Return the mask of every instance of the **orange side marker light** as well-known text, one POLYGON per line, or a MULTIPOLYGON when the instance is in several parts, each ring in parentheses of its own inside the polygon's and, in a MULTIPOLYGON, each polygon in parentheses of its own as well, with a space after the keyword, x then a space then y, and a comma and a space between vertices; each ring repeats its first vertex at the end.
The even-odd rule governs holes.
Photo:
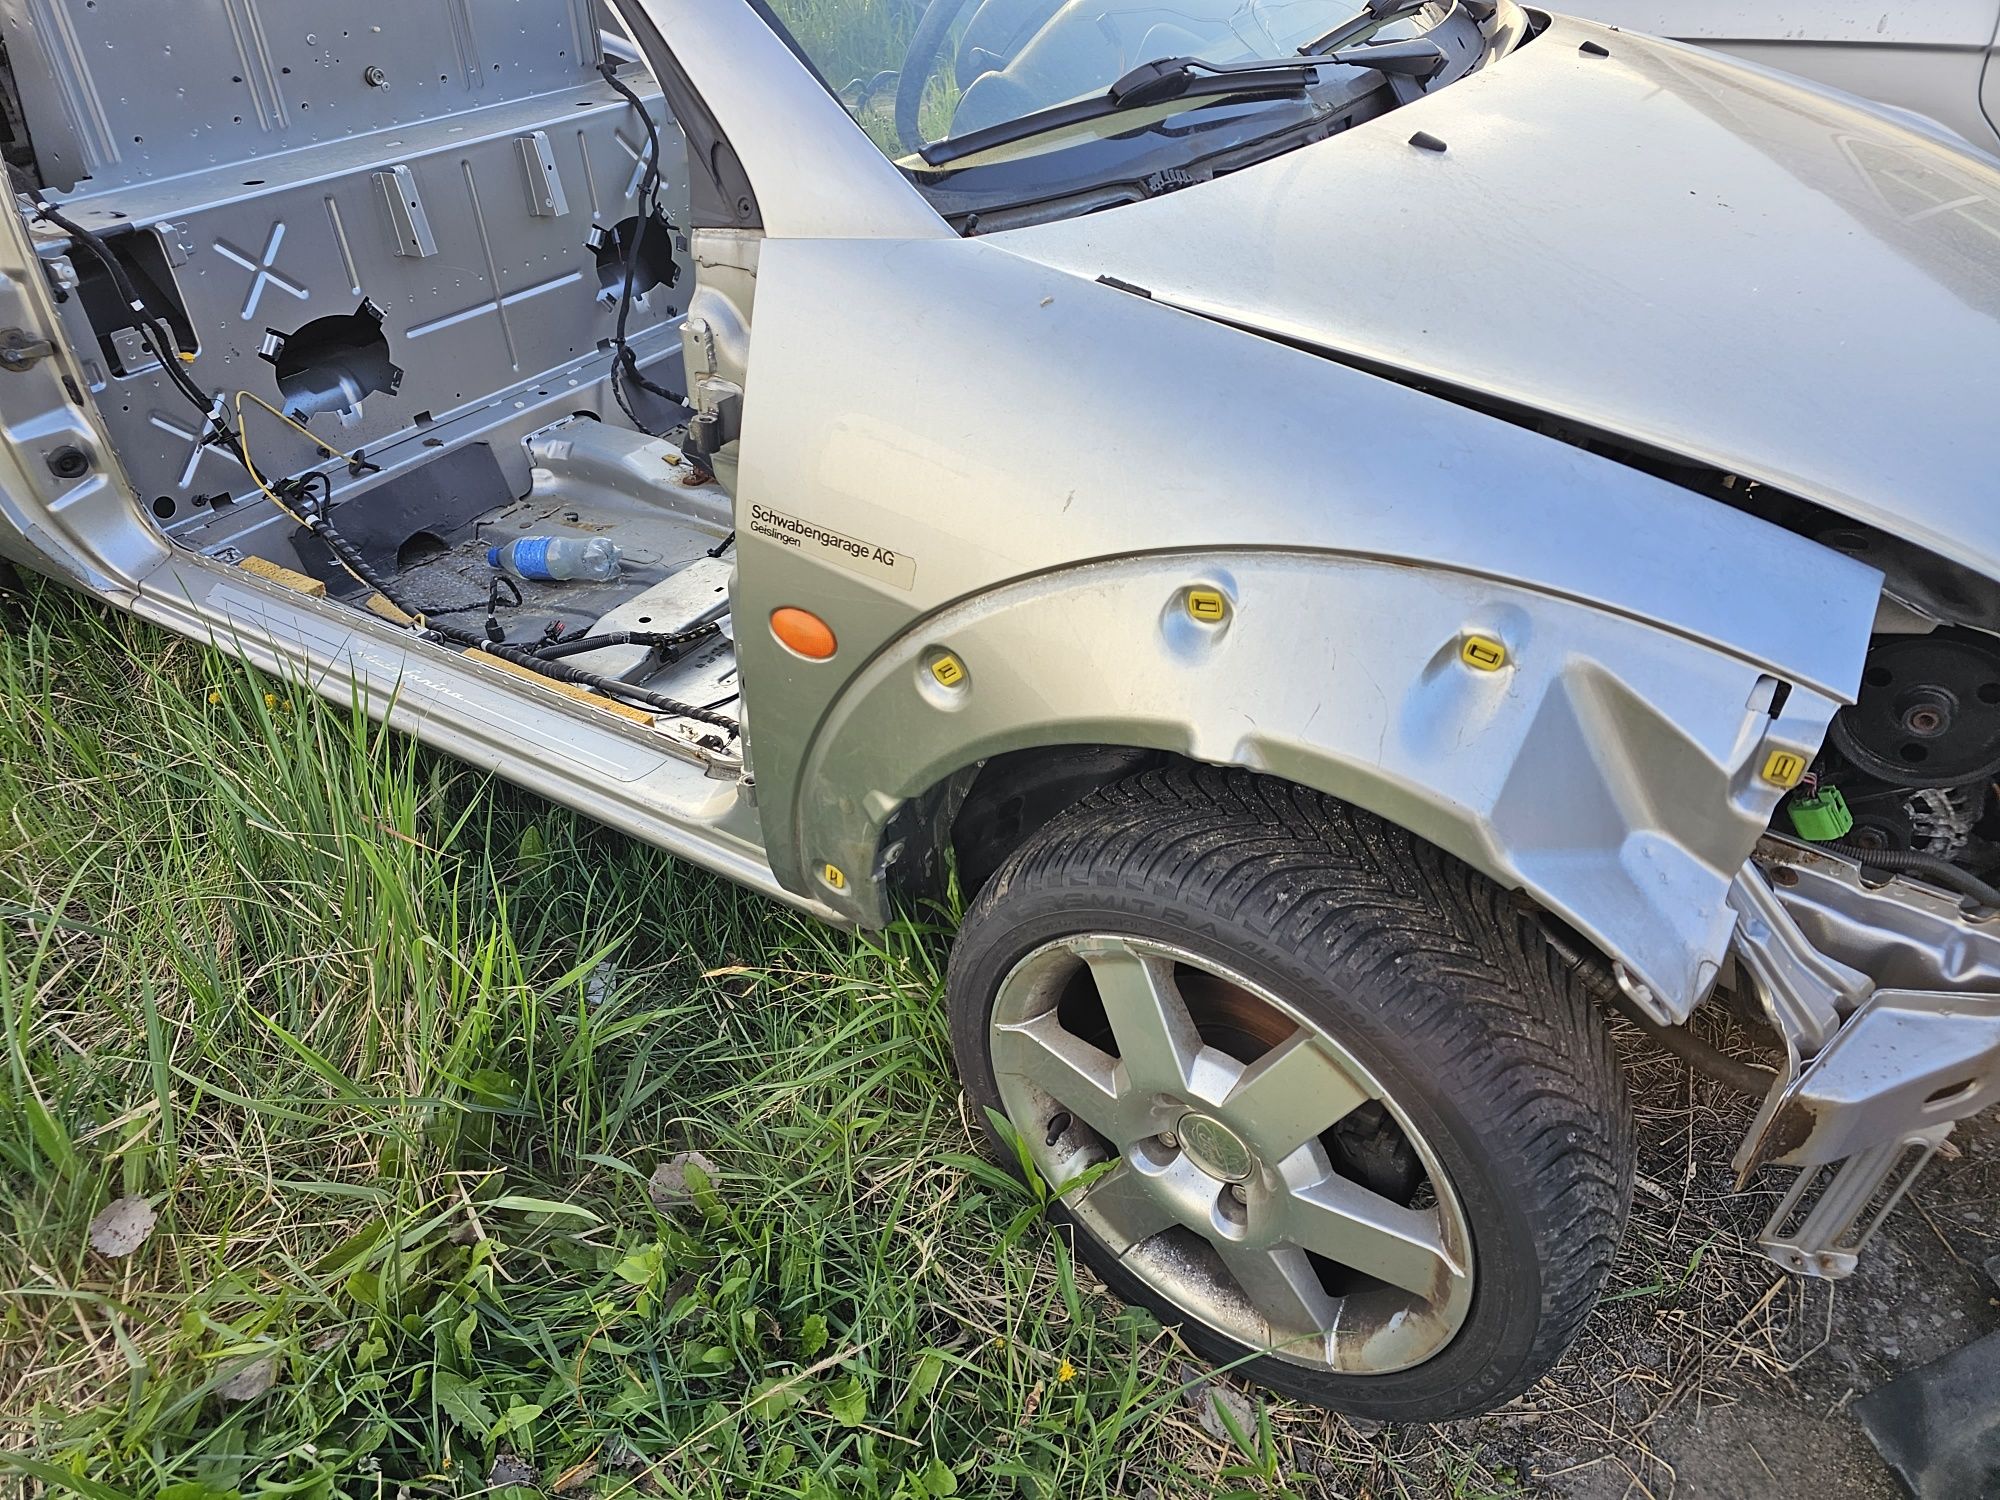
POLYGON ((782 607, 773 611, 769 621, 773 635, 784 646, 799 656, 816 661, 828 659, 835 654, 837 643, 833 630, 824 620, 808 611, 794 607, 782 607))

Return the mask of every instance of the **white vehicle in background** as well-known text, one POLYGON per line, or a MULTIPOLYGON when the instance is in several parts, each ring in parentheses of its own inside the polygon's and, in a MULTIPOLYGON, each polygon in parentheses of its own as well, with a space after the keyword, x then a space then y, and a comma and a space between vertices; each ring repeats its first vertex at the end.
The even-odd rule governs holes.
POLYGON ((2000 48, 2000 0, 1679 0, 1591 0, 1576 10, 1614 26, 1695 43, 1927 117, 1988 154, 2000 154, 2000 70, 1993 59, 2000 48))

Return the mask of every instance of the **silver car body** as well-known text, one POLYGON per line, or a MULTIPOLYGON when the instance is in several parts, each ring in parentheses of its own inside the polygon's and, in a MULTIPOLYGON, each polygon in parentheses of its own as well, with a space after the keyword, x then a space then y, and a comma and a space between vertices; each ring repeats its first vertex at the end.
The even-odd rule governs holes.
MULTIPOLYGON (((27 233, 8 215, 0 321, 57 347, 6 376, 0 551, 378 712, 438 746, 833 920, 881 923, 898 870, 991 756, 1037 746, 1129 746, 1254 767, 1353 801, 1436 841, 1552 913, 1614 960, 1627 993, 1662 1022, 1685 1020, 1734 956, 1749 964, 1797 1052, 1769 1115, 1795 1114, 1813 1062, 1878 1011, 1928 1038, 1922 1079, 1972 1072, 1972 1091, 1810 1102, 1852 1157, 1940 1132, 1990 1096, 2000 1059, 1961 1013, 1995 1006, 1983 979, 1914 985, 1918 1000, 1879 1006, 1864 954, 1898 919, 1834 892, 1819 915, 1786 909, 1752 860, 1780 798, 1855 688, 1883 599, 1869 564, 1538 426, 1552 423, 1782 489, 2000 579, 2000 531, 1982 497, 1998 453, 1990 421, 2000 262, 1991 249, 2000 170, 1860 107, 1675 47, 1560 18, 1519 53, 1384 118, 1194 189, 1100 214, 970 238, 957 234, 746 4, 730 0, 621 0, 637 44, 699 97, 755 195, 725 207, 747 223, 695 222, 683 357, 697 406, 742 397, 742 435, 722 456, 739 544, 730 600, 747 713, 741 747, 601 712, 359 611, 299 596, 218 553, 168 545, 141 505, 106 403, 69 397, 107 384, 76 356, 27 233), (832 621, 840 649, 826 662, 788 652, 764 622, 787 605, 832 621), (88 477, 57 478, 51 455, 74 446, 92 459, 88 477), (1915 206, 1910 182, 1950 185, 1948 210, 1915 206), (1221 617, 1195 621, 1192 592, 1222 596, 1221 617)), ((556 379, 601 399, 604 359, 588 352, 550 377, 531 374, 464 432, 499 449, 546 422, 556 379)), ((354 495, 425 462, 426 424, 388 424, 354 495)), ((315 195, 396 172, 360 138, 315 195)), ((337 258, 300 300, 344 311, 363 277, 337 258)), ((1744 1158, 1813 1159, 1765 1129, 1744 1158)))

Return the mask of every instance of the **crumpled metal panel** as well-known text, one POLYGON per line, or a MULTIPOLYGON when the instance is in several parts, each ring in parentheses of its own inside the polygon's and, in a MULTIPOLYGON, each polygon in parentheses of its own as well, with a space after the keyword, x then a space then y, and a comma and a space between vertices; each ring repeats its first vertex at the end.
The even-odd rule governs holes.
POLYGON ((1742 661, 1622 617, 1494 581, 1378 560, 1241 551, 1219 557, 1153 555, 1039 575, 939 612, 874 656, 825 718, 801 775, 800 844, 846 871, 871 868, 887 810, 972 760, 1043 743, 1104 743, 1164 749, 1209 763, 1244 765, 1339 797, 1405 827, 1541 901, 1622 960, 1672 1019, 1682 1019, 1711 986, 1735 925, 1722 896, 1780 794, 1756 774, 1771 744, 1814 741, 1837 705, 1801 687, 1775 720, 1754 702, 1758 671, 1742 661), (1178 601, 1189 588, 1209 589, 1227 600, 1219 626, 1198 625, 1178 601), (1466 665, 1462 649, 1473 638, 1501 643, 1505 665, 1490 671, 1466 665), (924 665, 949 650, 964 676, 943 692, 924 665))

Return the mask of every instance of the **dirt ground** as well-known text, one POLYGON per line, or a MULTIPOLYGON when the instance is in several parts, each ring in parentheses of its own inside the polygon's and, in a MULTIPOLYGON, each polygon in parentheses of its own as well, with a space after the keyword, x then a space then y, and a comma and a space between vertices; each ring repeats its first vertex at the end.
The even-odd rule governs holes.
POLYGON ((1883 1227, 1852 1277, 1838 1284, 1791 1278, 1756 1253, 1753 1238, 1790 1174, 1769 1172, 1746 1197, 1732 1198, 1728 1156, 1752 1113, 1751 1105, 1635 1041, 1626 1051, 1640 1130, 1639 1179, 1630 1227, 1607 1300, 1554 1380, 1494 1419, 1522 1445, 1516 1469, 1524 1490, 1578 1500, 1889 1500, 1907 1493, 1877 1454, 1850 1407, 1875 1387, 2000 1327, 2000 1294, 1985 1265, 2000 1249, 2000 1117, 1990 1112, 1955 1132, 1956 1159, 1935 1161, 1883 1227))

